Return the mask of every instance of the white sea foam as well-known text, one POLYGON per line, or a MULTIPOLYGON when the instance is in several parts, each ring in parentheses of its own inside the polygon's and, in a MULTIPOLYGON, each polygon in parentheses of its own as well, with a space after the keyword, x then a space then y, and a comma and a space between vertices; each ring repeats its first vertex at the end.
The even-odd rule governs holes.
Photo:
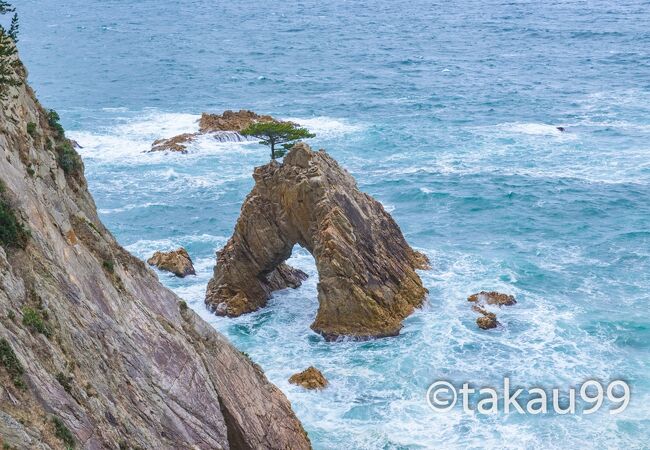
POLYGON ((563 132, 558 129, 556 125, 551 125, 539 123, 520 123, 506 123, 495 126, 500 130, 511 133, 518 133, 532 135, 545 135, 558 136, 563 135, 563 132))
POLYGON ((332 138, 361 131, 365 128, 359 124, 353 124, 347 121, 324 116, 308 118, 296 118, 294 117, 282 119, 294 122, 308 129, 319 137, 326 138, 332 138))
POLYGON ((99 214, 109 214, 123 212, 135 209, 143 208, 142 209, 148 208, 154 206, 167 206, 163 203, 151 202, 147 202, 142 204, 132 204, 124 205, 123 207, 98 209, 99 214))
MULTIPOLYGON (((134 118, 121 119, 119 124, 106 127, 98 132, 72 131, 67 134, 84 148, 79 151, 84 158, 97 160, 109 163, 117 161, 122 163, 139 165, 166 162, 176 163, 185 161, 192 156, 171 152, 149 152, 154 140, 198 131, 199 115, 178 113, 167 113, 149 110, 134 118)), ((207 133, 187 144, 188 152, 196 157, 218 154, 238 154, 243 155, 260 153, 255 140, 230 140, 222 141, 207 133)), ((364 127, 329 117, 316 117, 312 118, 287 118, 305 126, 322 138, 330 138, 360 131, 364 127)))

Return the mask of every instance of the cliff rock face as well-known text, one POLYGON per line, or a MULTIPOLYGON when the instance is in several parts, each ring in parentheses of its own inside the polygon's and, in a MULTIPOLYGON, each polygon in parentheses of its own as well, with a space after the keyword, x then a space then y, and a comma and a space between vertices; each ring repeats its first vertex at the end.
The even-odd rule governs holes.
POLYGON ((4 187, 2 196, 29 233, 25 246, 0 245, 0 433, 2 443, 16 448, 63 448, 73 441, 77 448, 234 449, 306 449, 311 446, 287 399, 250 361, 187 307, 177 296, 160 284, 152 270, 121 248, 99 220, 94 203, 87 189, 81 161, 34 96, 32 90, 24 85, 12 89, 0 112, 0 178, 4 187))
POLYGON ((187 144, 193 141, 198 137, 205 134, 211 134, 218 142, 240 142, 247 139, 239 133, 252 124, 258 122, 271 122, 276 120, 272 117, 267 115, 259 115, 252 111, 247 110, 233 111, 228 110, 220 115, 216 114, 203 113, 199 122, 199 132, 193 133, 187 133, 165 139, 157 139, 152 145, 150 152, 167 151, 187 153, 187 144))
POLYGON ((213 277, 207 287, 206 304, 224 314, 234 316, 255 310, 265 305, 270 293, 268 279, 282 278, 283 263, 290 255, 294 245, 298 244, 310 251, 315 259, 319 275, 318 293, 320 306, 312 328, 330 340, 344 335, 365 338, 397 335, 401 327, 401 321, 422 304, 427 292, 414 269, 427 267, 428 262, 425 256, 411 249, 405 240, 398 226, 378 201, 359 191, 352 176, 324 151, 313 152, 304 142, 295 145, 280 164, 273 162, 254 170, 255 186, 244 202, 233 236, 219 254, 213 277))

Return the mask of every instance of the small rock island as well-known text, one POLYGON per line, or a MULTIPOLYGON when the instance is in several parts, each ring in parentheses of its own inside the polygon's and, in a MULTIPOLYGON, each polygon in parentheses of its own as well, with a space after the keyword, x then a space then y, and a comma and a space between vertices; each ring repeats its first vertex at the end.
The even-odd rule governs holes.
POLYGON ((427 292, 415 270, 428 268, 428 259, 408 245, 397 224, 378 201, 359 190, 353 177, 323 150, 314 151, 305 143, 297 143, 280 163, 273 161, 254 170, 255 186, 245 200, 232 237, 218 254, 214 274, 207 287, 206 304, 218 315, 235 316, 254 311, 264 306, 273 291, 298 285, 304 275, 285 264, 296 243, 314 255, 319 275, 318 293, 319 307, 312 329, 330 341, 345 336, 364 339, 398 335, 402 325, 402 321, 423 303, 427 292))
POLYGON ((239 133, 253 123, 264 122, 277 122, 277 120, 268 115, 260 115, 252 111, 246 110, 235 111, 227 110, 220 114, 203 113, 199 121, 199 131, 194 133, 186 133, 169 138, 159 139, 153 142, 150 152, 167 151, 182 153, 187 153, 187 145, 203 135, 210 135, 219 142, 240 142, 247 139, 239 133))

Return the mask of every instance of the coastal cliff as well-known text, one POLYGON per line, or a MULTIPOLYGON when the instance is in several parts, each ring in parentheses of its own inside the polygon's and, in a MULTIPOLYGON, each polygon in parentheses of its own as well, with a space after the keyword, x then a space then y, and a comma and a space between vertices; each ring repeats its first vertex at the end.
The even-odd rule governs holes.
POLYGON ((402 320, 422 304, 427 292, 415 270, 427 268, 428 262, 425 256, 413 250, 406 242, 397 224, 378 201, 358 190, 354 178, 324 151, 313 151, 305 143, 297 143, 280 164, 275 161, 255 169, 253 176, 256 184, 245 200, 233 236, 219 253, 213 276, 207 287, 206 302, 217 314, 234 316, 253 311, 265 305, 272 291, 283 287, 295 287, 290 281, 294 270, 284 264, 296 243, 305 248, 314 256, 319 275, 318 291, 319 309, 312 328, 329 340, 344 336, 363 338, 393 336, 400 332, 402 320))
POLYGON ((121 247, 100 221, 85 180, 83 164, 58 123, 58 117, 42 108, 26 82, 26 71, 18 62, 16 68, 22 85, 11 88, 0 113, 0 158, 1 204, 7 238, 0 247, 0 425, 1 443, 11 448, 50 448, 261 449, 309 449, 309 440, 282 392, 270 383, 261 370, 193 312, 181 299, 160 284, 152 270, 121 247))

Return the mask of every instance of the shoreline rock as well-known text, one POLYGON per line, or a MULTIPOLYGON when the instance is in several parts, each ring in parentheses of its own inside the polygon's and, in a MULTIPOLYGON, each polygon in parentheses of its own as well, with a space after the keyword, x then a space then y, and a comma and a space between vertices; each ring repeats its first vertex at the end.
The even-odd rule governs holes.
POLYGON ((295 243, 302 246, 314 256, 319 274, 318 295, 320 305, 312 329, 330 341, 345 336, 365 339, 398 335, 404 319, 423 303, 427 292, 415 270, 428 268, 428 258, 413 250, 406 242, 399 227, 378 201, 359 191, 351 175, 323 150, 316 152, 304 143, 297 143, 286 156, 282 164, 275 162, 256 168, 253 175, 256 184, 245 200, 233 235, 218 256, 213 277, 208 284, 205 303, 212 309, 229 316, 236 316, 262 308, 276 287, 269 283, 269 278, 282 277, 277 268, 290 256, 295 243))
POLYGON ((189 275, 195 275, 196 273, 190 256, 185 248, 181 247, 173 251, 165 252, 156 251, 152 257, 147 260, 148 264, 156 267, 161 270, 170 272, 178 277, 182 278, 189 275))
POLYGON ((311 390, 321 390, 328 386, 329 383, 320 370, 312 366, 311 366, 301 372, 293 375, 288 379, 289 383, 301 386, 306 389, 311 390))

